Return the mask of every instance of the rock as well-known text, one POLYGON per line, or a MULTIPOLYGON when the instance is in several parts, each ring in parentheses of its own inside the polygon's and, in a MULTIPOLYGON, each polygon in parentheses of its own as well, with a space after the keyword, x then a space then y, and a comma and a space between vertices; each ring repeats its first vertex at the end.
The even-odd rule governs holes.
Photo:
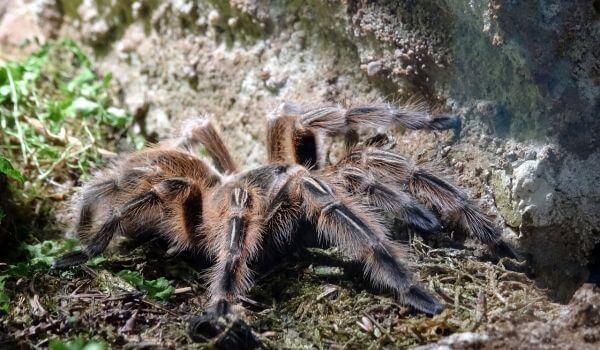
POLYGON ((221 17, 218 11, 214 10, 211 10, 208 15, 208 23, 212 26, 214 27, 218 25, 221 19, 221 17))
POLYGON ((586 284, 577 290, 569 304, 561 309, 560 313, 550 317, 539 317, 532 315, 528 317, 519 317, 512 322, 504 325, 488 325, 483 327, 476 333, 469 332, 453 334, 440 340, 436 343, 414 348, 420 350, 463 349, 529 349, 533 348, 550 349, 597 349, 600 344, 600 287, 590 284, 586 284))
POLYGON ((367 66, 367 75, 370 77, 372 77, 376 75, 381 71, 382 67, 382 63, 379 61, 372 61, 374 62, 370 62, 367 66))
POLYGON ((61 6, 57 0, 36 0, 29 6, 36 18, 36 22, 40 27, 46 38, 54 39, 58 36, 60 28, 62 24, 63 16, 61 9, 61 6))
POLYGON ((15 47, 19 46, 27 41, 33 41, 35 38, 39 38, 43 41, 45 37, 43 31, 37 24, 35 18, 35 14, 27 7, 23 5, 20 1, 14 0, 9 0, 0 4, 0 45, 7 47, 15 47))
POLYGON ((423 346, 416 347, 415 350, 441 350, 464 349, 480 349, 482 345, 486 343, 489 339, 488 335, 469 332, 462 333, 456 333, 444 338, 436 344, 432 344, 423 346))

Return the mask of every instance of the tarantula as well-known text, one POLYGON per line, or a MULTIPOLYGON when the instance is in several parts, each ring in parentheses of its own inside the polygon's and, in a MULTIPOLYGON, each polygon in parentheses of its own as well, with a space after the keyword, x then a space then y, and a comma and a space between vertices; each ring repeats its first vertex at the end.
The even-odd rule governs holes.
POLYGON ((430 233, 442 230, 441 222, 456 225, 491 247, 503 246, 499 232, 490 218, 470 200, 463 190, 433 172, 431 168, 382 147, 376 138, 364 144, 355 143, 356 138, 348 137, 345 155, 335 164, 325 164, 322 143, 325 136, 352 135, 361 127, 384 128, 396 123, 410 129, 439 130, 460 129, 459 117, 448 115, 432 115, 410 106, 370 105, 347 108, 331 105, 310 108, 286 101, 268 117, 267 130, 268 165, 240 172, 213 125, 203 118, 193 119, 184 124, 180 136, 123 156, 84 185, 76 204, 77 213, 73 229, 81 239, 83 250, 65 254, 53 264, 56 269, 80 264, 104 251, 117 231, 130 235, 149 230, 168 239, 172 251, 194 250, 205 253, 215 261, 209 272, 209 315, 219 316, 235 314, 234 307, 253 284, 250 265, 258 259, 262 248, 268 243, 284 246, 296 241, 301 221, 312 224, 320 241, 337 247, 350 257, 363 263, 365 273, 375 286, 393 293, 399 302, 428 314, 439 314, 443 308, 441 303, 413 279, 411 271, 406 267, 404 247, 390 238, 390 232, 382 222, 383 214, 391 214, 418 232, 430 233), (194 154, 192 150, 200 144, 204 145, 213 162, 194 154))

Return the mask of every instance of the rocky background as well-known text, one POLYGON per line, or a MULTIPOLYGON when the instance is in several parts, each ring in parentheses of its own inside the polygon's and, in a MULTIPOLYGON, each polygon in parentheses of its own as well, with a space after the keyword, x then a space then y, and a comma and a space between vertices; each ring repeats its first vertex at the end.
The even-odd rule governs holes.
POLYGON ((285 98, 311 102, 425 101, 433 110, 450 111, 463 117, 463 128, 457 141, 452 135, 397 131, 403 151, 421 161, 434 161, 446 168, 503 223, 505 236, 518 247, 531 264, 531 277, 557 301, 566 302, 584 282, 600 280, 600 94, 600 0, 540 0, 524 1, 502 0, 471 1, 451 0, 354 1, 350 0, 269 1, 251 0, 167 0, 82 0, 7 0, 0 3, 0 44, 6 52, 21 53, 24 40, 32 42, 25 51, 39 43, 59 37, 71 37, 86 44, 100 70, 114 75, 122 102, 137 118, 139 130, 152 141, 167 136, 182 118, 206 113, 221 128, 238 161, 249 168, 264 160, 264 117, 285 98))

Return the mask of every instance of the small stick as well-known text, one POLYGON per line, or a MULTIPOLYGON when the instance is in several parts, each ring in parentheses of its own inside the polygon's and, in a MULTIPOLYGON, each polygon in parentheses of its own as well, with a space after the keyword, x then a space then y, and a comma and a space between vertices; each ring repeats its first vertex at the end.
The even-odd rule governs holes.
POLYGON ((179 288, 175 289, 174 293, 172 294, 181 294, 193 291, 191 287, 181 287, 183 288, 179 288))
POLYGON ((156 308, 168 313, 173 316, 179 316, 178 314, 172 311, 157 304, 150 301, 144 299, 140 299, 141 302, 156 308))

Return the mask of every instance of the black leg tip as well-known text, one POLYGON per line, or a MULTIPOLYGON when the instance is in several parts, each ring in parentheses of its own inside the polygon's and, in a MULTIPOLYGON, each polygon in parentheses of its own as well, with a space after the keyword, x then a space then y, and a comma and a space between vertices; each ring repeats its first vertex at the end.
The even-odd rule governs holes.
POLYGON ((442 114, 435 117, 432 121, 430 125, 431 128, 437 130, 447 130, 452 129, 459 132, 462 127, 462 121, 460 117, 455 115, 449 114, 442 114))
POLYGON ((414 205, 407 208, 407 215, 406 219, 409 226, 420 234, 425 235, 431 234, 435 234, 441 231, 442 227, 440 222, 436 216, 430 211, 424 207, 420 205, 414 205))
POLYGON ((435 298, 426 291, 420 287, 414 285, 409 288, 405 294, 406 302, 414 308, 419 311, 431 316, 439 314, 444 310, 444 306, 435 298))
POLYGON ((219 335, 224 329, 223 325, 218 322, 218 316, 212 313, 207 312, 203 312, 202 314, 192 319, 189 324, 188 332, 192 340, 199 342, 204 340, 213 338, 219 335))
POLYGON ((505 256, 522 262, 526 259, 514 248, 503 240, 498 240, 492 248, 493 253, 499 256, 505 256))
POLYGON ((84 251, 73 251, 75 252, 70 252, 63 255, 55 260, 52 264, 51 269, 63 269, 83 264, 88 261, 89 257, 84 251))
POLYGON ((437 303, 434 306, 433 304, 431 310, 426 314, 433 316, 433 315, 437 315, 443 312, 444 308, 445 307, 441 304, 437 303))
POLYGON ((258 348, 260 343, 253 333, 250 327, 242 319, 230 319, 230 314, 226 315, 220 315, 216 312, 215 311, 204 312, 199 316, 191 320, 189 325, 188 332, 193 341, 201 342, 210 340, 214 341, 216 349, 231 349, 250 350, 258 348))

